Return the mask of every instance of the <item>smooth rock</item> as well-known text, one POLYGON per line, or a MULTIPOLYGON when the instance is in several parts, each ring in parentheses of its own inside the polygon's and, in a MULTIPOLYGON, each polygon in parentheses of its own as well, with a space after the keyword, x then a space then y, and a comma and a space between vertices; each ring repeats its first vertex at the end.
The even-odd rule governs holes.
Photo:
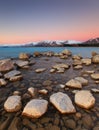
POLYGON ((76 111, 74 106, 73 105, 71 100, 68 95, 61 92, 59 92, 52 94, 50 97, 50 101, 60 112, 64 114, 65 113, 75 113, 76 111))
POLYGON ((31 87, 27 89, 29 90, 28 91, 33 98, 35 95, 35 88, 31 87))
POLYGON ((67 87, 74 88, 82 88, 82 85, 80 81, 79 83, 79 81, 75 79, 70 79, 72 80, 69 80, 66 84, 67 87))
POLYGON ((0 60, 0 72, 5 72, 13 69, 14 67, 14 66, 13 62, 9 59, 4 59, 6 60, 0 60))
POLYGON ((80 77, 76 77, 75 79, 79 81, 82 85, 88 85, 88 80, 84 79, 86 78, 80 77))
POLYGON ((38 93, 43 94, 47 94, 48 92, 48 90, 44 89, 38 91, 40 92, 38 93))
POLYGON ((99 54, 92 57, 92 62, 95 63, 99 63, 99 54))
POLYGON ((91 74, 91 78, 97 80, 99 79, 99 73, 93 73, 95 74, 91 74))
POLYGON ((30 55, 26 53, 20 53, 19 55, 19 59, 26 60, 24 59, 29 59, 30 55))
POLYGON ((4 109, 8 112, 16 112, 20 110, 22 105, 21 104, 21 97, 20 96, 16 96, 15 95, 8 97, 9 98, 5 101, 4 105, 4 109))
POLYGON ((16 60, 15 62, 17 66, 22 68, 23 67, 29 65, 29 62, 28 61, 16 60))
POLYGON ((35 72, 38 73, 44 72, 46 69, 47 68, 38 68, 40 69, 36 69, 35 72))
POLYGON ((39 118, 40 117, 47 111, 48 101, 47 101, 43 99, 39 100, 41 99, 32 99, 31 101, 27 103, 22 113, 22 115, 23 115, 33 118, 39 118))
POLYGON ((18 81, 22 79, 24 77, 21 75, 17 76, 14 76, 9 79, 9 80, 15 82, 13 81, 18 81))
POLYGON ((7 83, 4 79, 0 78, 0 86, 5 86, 7 83))
POLYGON ((82 59, 82 63, 86 65, 90 65, 91 63, 91 59, 89 58, 84 58, 86 59, 82 59))
POLYGON ((95 98, 93 96, 90 92, 91 91, 85 90, 80 90, 82 91, 78 91, 75 95, 75 103, 79 106, 83 108, 88 109, 94 106, 95 102, 95 98))
POLYGON ((8 79, 17 75, 21 74, 21 72, 16 70, 13 70, 9 72, 4 75, 5 78, 8 79))

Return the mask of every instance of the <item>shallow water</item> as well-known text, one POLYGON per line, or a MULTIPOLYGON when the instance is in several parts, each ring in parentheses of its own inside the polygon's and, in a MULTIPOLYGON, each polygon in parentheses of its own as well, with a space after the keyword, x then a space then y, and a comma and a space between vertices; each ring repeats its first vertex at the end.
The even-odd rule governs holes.
POLYGON ((24 52, 33 54, 33 52, 37 51, 41 52, 48 51, 60 52, 65 49, 67 49, 71 50, 73 54, 80 54, 84 57, 91 57, 91 52, 94 51, 98 52, 99 54, 99 47, 0 47, 0 59, 5 58, 11 58, 12 57, 13 58, 18 57, 19 53, 24 52))

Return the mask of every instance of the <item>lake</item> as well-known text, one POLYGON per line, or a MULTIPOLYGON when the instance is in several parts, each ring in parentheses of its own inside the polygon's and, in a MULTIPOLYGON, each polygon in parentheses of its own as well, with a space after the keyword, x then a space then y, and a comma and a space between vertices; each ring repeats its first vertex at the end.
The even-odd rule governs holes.
POLYGON ((33 52, 37 51, 42 52, 49 51, 60 52, 65 49, 67 49, 71 51, 72 51, 73 54, 80 54, 84 57, 91 57, 91 52, 94 51, 98 52, 99 54, 99 47, 0 47, 0 59, 7 58, 13 58, 18 57, 19 53, 24 52, 28 53, 33 54, 33 52))

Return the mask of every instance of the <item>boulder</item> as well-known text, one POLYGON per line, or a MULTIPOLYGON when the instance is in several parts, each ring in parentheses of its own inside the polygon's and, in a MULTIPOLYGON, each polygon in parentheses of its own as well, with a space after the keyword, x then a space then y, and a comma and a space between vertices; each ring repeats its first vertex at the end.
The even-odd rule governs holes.
POLYGON ((9 98, 5 101, 4 105, 4 109, 8 112, 16 112, 20 110, 21 108, 21 97, 16 95, 15 95, 8 97, 9 98))
POLYGON ((92 62, 95 63, 99 63, 99 54, 92 57, 92 62))
POLYGON ((4 79, 0 78, 0 86, 5 86, 7 83, 4 79))
POLYGON ((22 115, 29 116, 27 117, 34 118, 39 118, 40 117, 47 111, 48 101, 47 101, 43 99, 39 100, 41 99, 33 99, 27 103, 22 113, 22 115))
POLYGON ((91 78, 97 80, 99 79, 99 73, 93 73, 92 75, 91 73, 91 78))
POLYGON ((35 72, 38 73, 44 72, 46 69, 47 68, 38 68, 40 69, 36 69, 35 72))
POLYGON ((82 85, 80 81, 79 83, 79 81, 75 79, 70 79, 72 80, 69 80, 66 84, 67 87, 74 88, 82 88, 82 85))
POLYGON ((50 97, 50 101, 62 114, 67 113, 75 113, 76 111, 74 106, 73 105, 71 100, 68 95, 61 92, 59 92, 52 94, 50 97))
POLYGON ((79 81, 82 85, 88 85, 88 80, 84 79, 86 78, 80 77, 76 77, 75 79, 79 81))
POLYGON ((84 58, 86 59, 82 59, 82 63, 86 65, 90 65, 91 63, 91 59, 89 58, 84 58))
POLYGON ((0 72, 5 72, 13 69, 14 67, 14 66, 13 62, 9 59, 4 59, 6 60, 0 60, 0 72))
POLYGON ((80 90, 82 91, 78 91, 75 95, 75 103, 79 106, 83 108, 88 109, 94 106, 95 102, 95 98, 93 96, 90 92, 91 91, 85 90, 80 90))
POLYGON ((21 74, 21 72, 16 70, 13 70, 9 72, 4 75, 4 76, 6 79, 10 79, 10 78, 21 74))
POLYGON ((70 50, 65 49, 65 51, 64 49, 61 53, 68 56, 71 56, 72 54, 70 50))
POLYGON ((20 53, 19 55, 19 59, 24 60, 29 59, 30 55, 26 53, 20 53))
POLYGON ((23 67, 29 65, 29 62, 28 61, 16 60, 15 62, 17 66, 22 68, 23 67))

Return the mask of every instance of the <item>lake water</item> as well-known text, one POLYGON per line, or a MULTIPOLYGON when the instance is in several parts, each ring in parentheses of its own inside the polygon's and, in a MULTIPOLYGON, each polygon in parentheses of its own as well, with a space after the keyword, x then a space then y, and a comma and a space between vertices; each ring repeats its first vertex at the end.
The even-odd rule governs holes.
POLYGON ((7 58, 13 58, 18 57, 19 53, 24 52, 28 53, 33 54, 33 52, 37 51, 42 52, 49 51, 60 52, 65 49, 70 49, 68 50, 72 51, 73 54, 80 54, 84 57, 91 57, 91 52, 94 51, 98 52, 99 54, 99 47, 0 47, 0 59, 7 58))

